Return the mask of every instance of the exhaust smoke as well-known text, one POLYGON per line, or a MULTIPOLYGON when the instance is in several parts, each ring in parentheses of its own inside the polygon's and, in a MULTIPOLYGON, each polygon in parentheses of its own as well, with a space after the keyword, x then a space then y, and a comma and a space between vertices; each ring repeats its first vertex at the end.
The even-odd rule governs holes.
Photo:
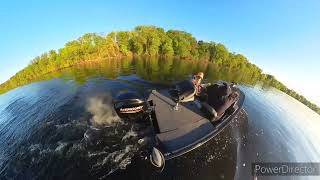
POLYGON ((121 119, 119 118, 114 110, 112 103, 112 96, 109 94, 106 93, 102 94, 97 94, 92 97, 89 97, 87 101, 87 105, 86 107, 87 111, 91 113, 93 115, 90 121, 94 126, 101 126, 110 125, 116 123, 121 122, 121 119))

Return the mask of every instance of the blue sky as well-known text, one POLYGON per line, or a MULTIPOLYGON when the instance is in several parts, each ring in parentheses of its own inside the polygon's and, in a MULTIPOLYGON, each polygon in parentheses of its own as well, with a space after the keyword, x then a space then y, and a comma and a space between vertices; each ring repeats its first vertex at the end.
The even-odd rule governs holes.
POLYGON ((89 32, 106 33, 115 30, 130 30, 139 25, 153 25, 160 26, 166 29, 175 29, 184 30, 191 33, 197 38, 202 40, 220 42, 226 45, 230 51, 241 53, 248 57, 250 61, 261 67, 265 72, 275 75, 278 79, 305 96, 312 101, 320 105, 320 87, 319 83, 320 71, 319 72, 320 62, 318 53, 320 49, 320 1, 270 0, 262 1, 238 1, 234 0, 228 1, 175 1, 171 0, 151 1, 140 0, 134 1, 74 1, 70 0, 66 1, 59 0, 53 1, 37 1, 31 0, 27 1, 1 1, 0 12, 0 83, 5 81, 28 64, 32 58, 46 51, 63 47, 65 43, 89 32))

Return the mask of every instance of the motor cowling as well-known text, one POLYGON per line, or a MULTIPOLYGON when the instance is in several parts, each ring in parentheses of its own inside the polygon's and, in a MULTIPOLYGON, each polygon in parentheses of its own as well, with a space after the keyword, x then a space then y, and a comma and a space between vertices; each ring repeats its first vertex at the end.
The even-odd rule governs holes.
POLYGON ((143 98, 137 94, 132 92, 125 92, 127 93, 122 93, 117 96, 113 101, 114 105, 114 108, 120 118, 127 119, 136 119, 142 117, 145 111, 146 107, 146 106, 145 102, 143 98))

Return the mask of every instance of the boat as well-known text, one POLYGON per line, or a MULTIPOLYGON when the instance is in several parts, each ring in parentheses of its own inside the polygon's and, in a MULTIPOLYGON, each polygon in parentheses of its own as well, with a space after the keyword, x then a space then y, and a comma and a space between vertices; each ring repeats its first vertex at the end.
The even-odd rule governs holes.
POLYGON ((206 96, 205 100, 195 97, 195 87, 191 81, 187 80, 176 83, 172 88, 161 90, 152 90, 147 96, 146 100, 133 93, 125 93, 118 96, 114 102, 114 107, 116 111, 121 118, 131 119, 147 119, 150 123, 152 131, 151 137, 152 143, 150 153, 148 157, 152 165, 158 168, 164 168, 165 162, 167 160, 178 157, 199 147, 210 140, 226 127, 238 113, 242 107, 245 97, 244 93, 235 85, 224 81, 218 81, 209 85, 206 89, 206 96), (228 104, 221 104, 221 98, 233 96, 234 99, 228 104), (219 88, 227 88, 227 90, 219 91, 219 88), (224 108, 223 113, 219 108, 224 108), (224 94, 226 91, 228 95, 224 94))

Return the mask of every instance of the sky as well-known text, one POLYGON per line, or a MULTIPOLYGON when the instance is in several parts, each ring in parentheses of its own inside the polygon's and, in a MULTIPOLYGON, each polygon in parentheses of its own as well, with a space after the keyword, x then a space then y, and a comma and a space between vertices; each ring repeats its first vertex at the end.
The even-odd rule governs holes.
POLYGON ((115 1, 74 0, 37 1, 33 0, 23 1, 7 0, 1 2, 0 9, 0 83, 5 82, 18 71, 26 67, 33 58, 49 50, 62 48, 66 42, 76 39, 85 33, 94 32, 104 34, 116 30, 131 30, 138 25, 153 25, 162 27, 167 30, 172 29, 184 30, 191 33, 199 40, 211 41, 223 43, 230 51, 243 54, 253 63, 259 66, 265 72, 273 75, 287 86, 302 94, 312 102, 320 106, 320 86, 319 82, 320 74, 320 61, 318 53, 320 49, 320 1, 314 0, 297 1, 293 0, 254 0, 250 1, 246 0, 239 1, 233 0, 226 1, 210 0, 197 1, 187 0, 168 0, 148 1, 144 0, 128 1, 119 0, 115 1))

